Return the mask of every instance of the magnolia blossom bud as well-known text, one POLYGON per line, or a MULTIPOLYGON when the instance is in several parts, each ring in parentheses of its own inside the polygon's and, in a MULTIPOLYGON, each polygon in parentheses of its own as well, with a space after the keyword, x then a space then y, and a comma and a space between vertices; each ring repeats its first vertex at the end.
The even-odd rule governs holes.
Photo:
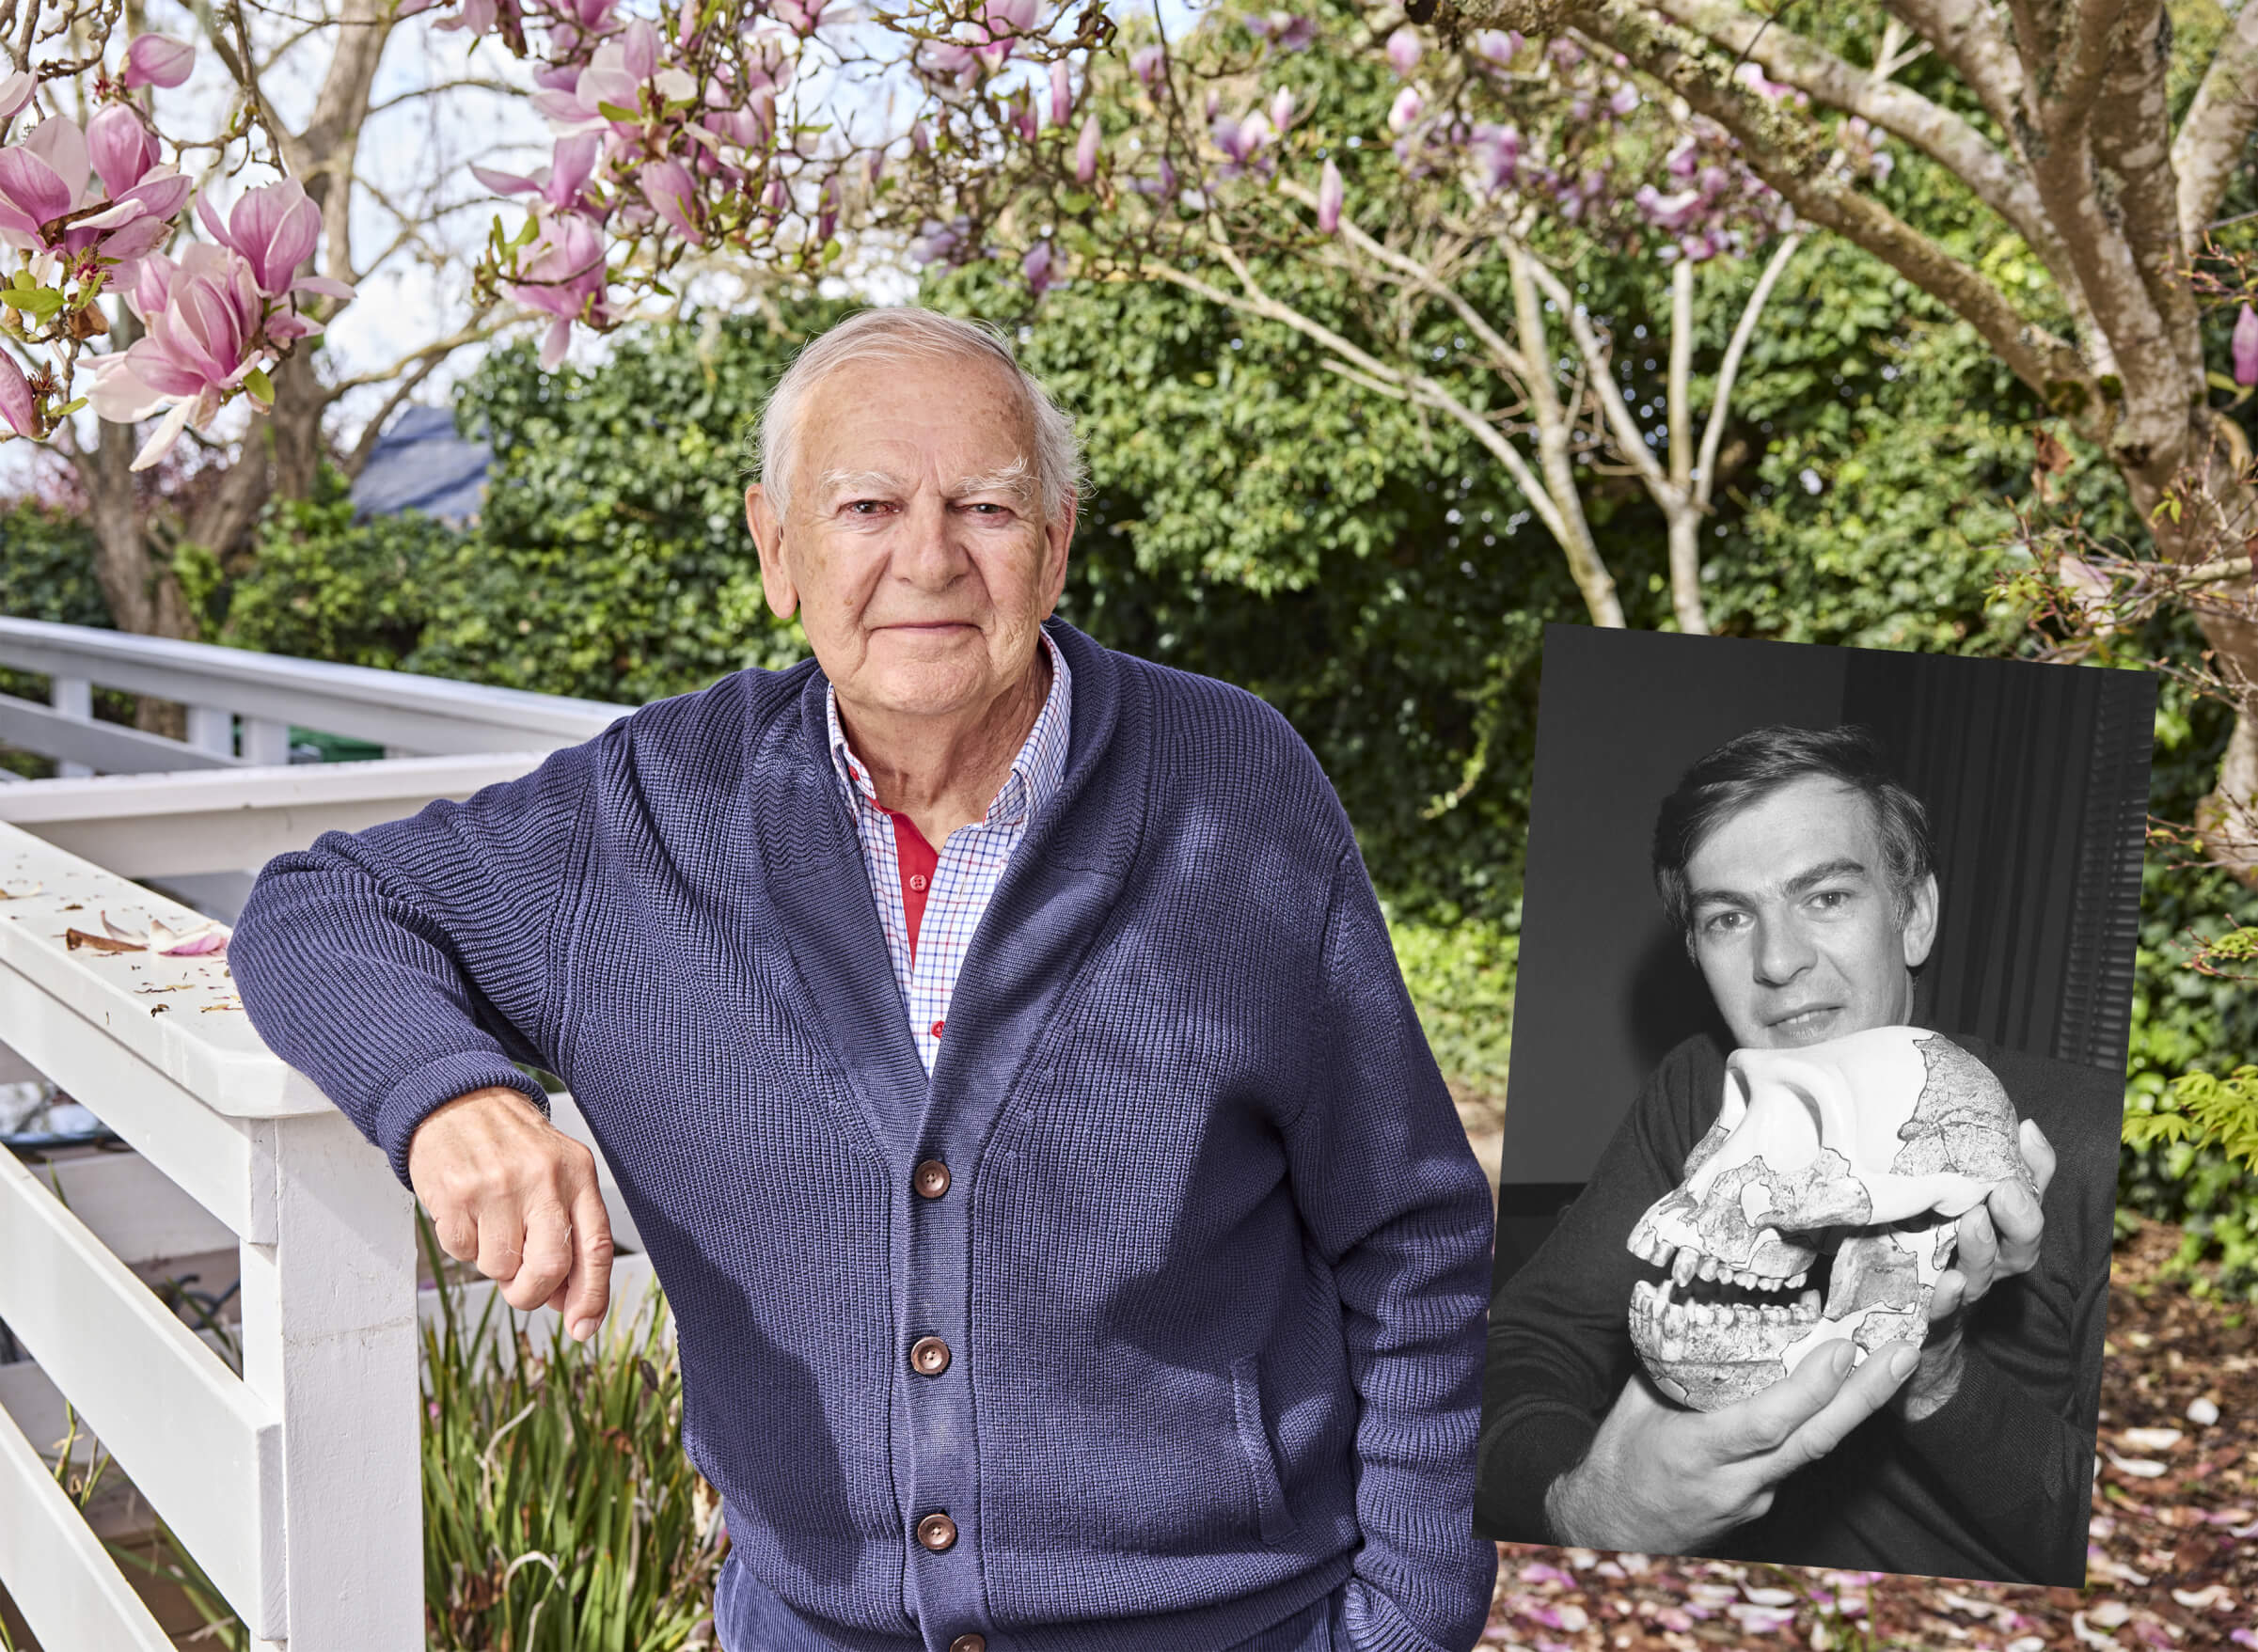
POLYGON ((1272 94, 1268 112, 1270 124, 1277 134, 1283 134, 1289 129, 1296 116, 1295 98, 1292 88, 1281 87, 1272 94))
POLYGON ((1318 196, 1318 224, 1321 232, 1330 235, 1338 231, 1344 200, 1344 184, 1342 177, 1334 160, 1328 157, 1323 165, 1318 196))
POLYGON ((2241 307, 2232 338, 2233 375, 2237 385, 2248 387, 2258 384, 2258 313, 2247 303, 2241 307))
POLYGON ((1417 31, 1407 24, 1397 28, 1389 37, 1385 44, 1385 55, 1398 78, 1407 78, 1413 72, 1423 54, 1423 43, 1417 31))
POLYGON ((1129 60, 1131 71, 1138 80, 1148 88, 1154 86, 1164 66, 1165 56, 1163 49, 1157 45, 1149 45, 1133 52, 1129 60))
POLYGON ((1069 118, 1073 102, 1069 65, 1064 57, 1051 63, 1050 76, 1050 122, 1054 127, 1063 127, 1069 118))
POLYGON ((1074 157, 1074 175, 1079 184, 1086 186, 1092 182, 1096 175, 1102 134, 1097 113, 1093 109, 1087 116, 1080 133, 1074 157))
POLYGON ((1476 57, 1495 67, 1508 67, 1524 42, 1517 31, 1503 31, 1489 29, 1476 33, 1471 43, 1471 49, 1476 57))
POLYGON ((1039 297, 1051 287, 1058 284, 1056 274, 1056 260, 1050 242, 1045 241, 1036 244, 1027 254, 1022 262, 1022 272, 1034 296, 1039 297))
POLYGON ((1414 87, 1407 87, 1400 89, 1391 107, 1387 118, 1387 125, 1392 132, 1401 134, 1417 122, 1424 111, 1424 99, 1414 87))

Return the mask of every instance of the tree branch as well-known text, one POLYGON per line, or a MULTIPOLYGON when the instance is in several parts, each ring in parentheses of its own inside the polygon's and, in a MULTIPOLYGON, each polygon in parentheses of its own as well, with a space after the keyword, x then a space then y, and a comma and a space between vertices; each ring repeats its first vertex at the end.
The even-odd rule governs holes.
POLYGON ((1763 308, 1782 272, 1802 242, 1799 233, 1786 236, 1771 257, 1742 313, 1722 361, 1695 473, 1695 501, 1706 509, 1713 494, 1715 463, 1728 419, 1728 411, 1740 363, 1763 308))
POLYGON ((1660 0, 1659 8, 1728 50, 1752 60, 1768 75, 1904 140, 1946 167, 2032 248, 2066 290, 2073 279, 2065 252, 2030 181, 2020 168, 1965 119, 1909 88, 1862 70, 1804 38, 1743 10, 1729 0, 1660 0))
POLYGON ((2219 46, 2171 146, 2171 164, 2177 180, 2178 220, 2183 258, 2196 254, 2258 118, 2258 5, 2247 0, 2219 46))
POLYGON ((1579 25, 1676 90, 1696 109, 1734 133, 1750 165, 1805 218, 1840 233, 1888 264, 1971 324, 2006 366, 2052 407, 2067 399, 2091 402, 2090 374, 2076 350, 2043 325, 2018 312, 1993 283, 1874 200, 1853 188, 1826 163, 1830 150, 1824 134, 1813 125, 1799 125, 1731 77, 1731 61, 1697 34, 1643 12, 1634 0, 1592 0, 1576 15, 1579 25))
POLYGON ((411 387, 454 351, 488 339, 510 323, 512 318, 491 319, 493 306, 482 307, 457 331, 403 355, 388 366, 342 379, 328 385, 325 400, 332 402, 351 390, 390 381, 404 373, 414 372, 411 387))
POLYGON ((2161 0, 2140 0, 2124 21, 2122 49, 2112 57, 2094 106, 2092 140, 2095 160, 2113 187, 2114 203, 2134 268, 2162 328, 2162 341, 2177 367, 2182 417, 2187 398, 2201 399, 2204 385, 2199 310, 2183 270, 2182 226, 2176 212, 2178 186, 2171 160, 2169 89, 2171 31, 2161 0))
POLYGON ((1976 95, 2014 152, 2021 155, 2026 80, 2022 62, 1990 6, 1960 0, 1888 0, 1889 10, 1921 36, 1976 95))

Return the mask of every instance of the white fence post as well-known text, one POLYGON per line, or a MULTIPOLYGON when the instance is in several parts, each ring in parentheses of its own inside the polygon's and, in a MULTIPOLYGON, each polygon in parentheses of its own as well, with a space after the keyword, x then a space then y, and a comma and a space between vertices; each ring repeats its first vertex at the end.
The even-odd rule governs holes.
MULTIPOLYGON (((58 676, 51 677, 50 703, 59 714, 81 721, 92 721, 90 678, 58 676)), ((93 771, 89 765, 66 761, 57 763, 57 778, 71 779, 91 777, 93 771)))
POLYGON ((234 755, 233 713, 227 708, 208 705, 192 705, 187 709, 186 743, 196 748, 227 756, 234 755))
POLYGON ((257 1126, 274 1158, 276 1242, 241 1244, 245 1382, 285 1419, 281 1455, 288 1652, 412 1652, 423 1644, 417 1311, 411 1201, 383 1160, 339 1112, 264 1120, 257 1126))
POLYGON ((289 724, 272 719, 246 717, 244 722, 241 756, 250 764, 265 766, 285 765, 290 762, 289 724))

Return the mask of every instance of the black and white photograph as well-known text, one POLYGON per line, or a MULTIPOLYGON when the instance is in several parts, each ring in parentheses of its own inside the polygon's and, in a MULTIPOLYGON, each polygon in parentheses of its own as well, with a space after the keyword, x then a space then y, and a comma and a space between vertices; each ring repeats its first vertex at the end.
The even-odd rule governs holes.
POLYGON ((1499 1540, 2013 1582, 2083 1582, 2146 821, 2155 680, 2134 671, 1552 625, 1545 638, 1481 1432, 1476 1532, 1499 1540))

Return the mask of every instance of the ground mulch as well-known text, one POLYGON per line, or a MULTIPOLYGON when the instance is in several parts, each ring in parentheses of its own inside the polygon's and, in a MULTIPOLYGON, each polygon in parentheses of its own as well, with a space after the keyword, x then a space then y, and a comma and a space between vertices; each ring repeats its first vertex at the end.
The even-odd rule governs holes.
POLYGON ((1482 1645, 1539 1652, 1692 1652, 1700 1647, 1927 1648, 2031 1652, 2258 1647, 2258 1307, 2198 1297, 2158 1272, 2180 1240, 2176 1229, 2154 1223, 2119 1247, 2114 1262, 2087 1587, 2071 1590, 1670 1559, 1503 1543, 1498 1591, 1482 1645))

